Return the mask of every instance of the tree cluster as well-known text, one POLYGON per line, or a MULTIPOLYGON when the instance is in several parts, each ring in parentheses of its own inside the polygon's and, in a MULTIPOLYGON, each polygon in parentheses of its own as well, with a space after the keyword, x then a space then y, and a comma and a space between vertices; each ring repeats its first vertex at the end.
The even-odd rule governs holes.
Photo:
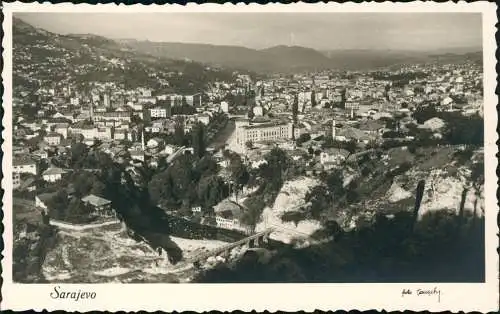
POLYGON ((60 190, 52 198, 47 201, 47 205, 49 209, 49 216, 55 219, 78 224, 87 223, 93 220, 92 213, 92 208, 88 205, 82 202, 80 198, 72 196, 68 196, 67 192, 64 190, 60 190))
POLYGON ((206 157, 196 160, 193 156, 185 155, 177 159, 165 170, 154 175, 148 185, 148 190, 153 204, 159 204, 171 208, 178 208, 186 210, 195 205, 199 205, 206 210, 215 205, 229 195, 229 188, 225 181, 217 175, 218 165, 211 158, 206 157))

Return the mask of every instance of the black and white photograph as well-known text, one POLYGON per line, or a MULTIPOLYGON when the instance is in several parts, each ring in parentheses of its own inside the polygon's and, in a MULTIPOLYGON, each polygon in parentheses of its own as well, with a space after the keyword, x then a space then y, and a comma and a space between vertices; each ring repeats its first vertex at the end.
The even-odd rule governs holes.
MULTIPOLYGON (((49 284, 51 292, 64 299, 64 284, 115 284, 186 283, 192 284, 307 283, 428 283, 422 293, 437 301, 444 296, 432 283, 486 283, 486 211, 498 209, 485 206, 485 157, 485 109, 497 104, 485 102, 482 12, 288 12, 12 12, 12 101, 2 106, 11 106, 11 144, 11 168, 3 175, 11 176, 12 232, 12 283, 49 284)), ((492 167, 489 179, 496 180, 492 167)))

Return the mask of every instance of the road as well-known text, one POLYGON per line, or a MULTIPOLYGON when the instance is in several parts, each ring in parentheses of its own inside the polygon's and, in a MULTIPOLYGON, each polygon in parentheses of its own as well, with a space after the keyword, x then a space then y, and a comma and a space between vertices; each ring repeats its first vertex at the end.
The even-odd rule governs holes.
POLYGON ((182 155, 184 152, 186 148, 186 147, 183 146, 176 151, 170 155, 168 156, 166 160, 167 164, 169 164, 178 157, 182 155))

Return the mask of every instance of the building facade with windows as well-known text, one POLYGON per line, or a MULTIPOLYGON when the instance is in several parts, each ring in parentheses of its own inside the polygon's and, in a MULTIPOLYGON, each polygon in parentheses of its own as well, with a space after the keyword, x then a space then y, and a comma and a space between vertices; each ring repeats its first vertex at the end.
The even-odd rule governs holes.
POLYGON ((244 125, 237 128, 236 133, 237 145, 244 145, 248 142, 273 141, 286 139, 291 139, 293 136, 293 128, 292 123, 288 122, 269 122, 260 124, 244 125))
POLYGON ((14 155, 13 162, 13 173, 30 173, 36 175, 37 173, 37 165, 35 161, 29 158, 23 158, 22 156, 18 158, 14 155))
POLYGON ((21 181, 20 174, 18 173, 13 173, 13 178, 12 176, 13 182, 13 188, 16 189, 21 185, 21 181))

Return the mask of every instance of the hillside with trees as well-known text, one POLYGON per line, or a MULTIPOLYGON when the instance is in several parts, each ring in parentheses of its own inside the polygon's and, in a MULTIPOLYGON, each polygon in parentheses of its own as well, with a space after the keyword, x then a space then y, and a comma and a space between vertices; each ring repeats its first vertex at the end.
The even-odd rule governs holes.
POLYGON ((146 87, 165 92, 192 93, 204 91, 207 83, 219 80, 226 81, 231 80, 233 76, 232 71, 216 68, 210 68, 202 64, 166 57, 165 55, 155 56, 126 48, 119 42, 96 35, 64 35, 53 33, 34 27, 18 18, 14 18, 13 27, 14 66, 13 71, 14 86, 32 86, 36 89, 46 85, 51 86, 55 81, 76 83, 84 90, 87 85, 92 82, 114 82, 127 88, 146 87), (30 73, 25 64, 25 59, 38 66, 37 71, 30 73), (61 67, 68 70, 64 72, 60 72, 61 67), (169 82, 166 86, 163 82, 169 82))

